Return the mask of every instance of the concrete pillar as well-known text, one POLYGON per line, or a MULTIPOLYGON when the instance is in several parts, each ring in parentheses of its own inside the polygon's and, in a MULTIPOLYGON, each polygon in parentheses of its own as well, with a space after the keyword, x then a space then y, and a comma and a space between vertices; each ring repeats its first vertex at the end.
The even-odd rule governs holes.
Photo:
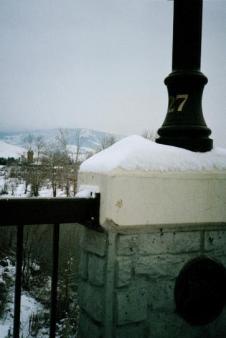
POLYGON ((137 338, 147 337, 152 338, 175 338, 179 337, 188 338, 221 338, 226 336, 226 309, 224 309, 216 319, 207 325, 195 326, 190 325, 175 312, 174 290, 176 278, 185 264, 190 260, 201 255, 206 255, 218 260, 226 267, 226 170, 168 172, 146 171, 128 171, 119 169, 103 173, 83 172, 79 173, 79 184, 81 188, 85 185, 91 185, 98 186, 101 194, 101 205, 100 216, 103 232, 97 232, 93 230, 84 228, 81 235, 80 285, 79 292, 81 314, 79 332, 79 338, 126 338, 130 337, 137 338))

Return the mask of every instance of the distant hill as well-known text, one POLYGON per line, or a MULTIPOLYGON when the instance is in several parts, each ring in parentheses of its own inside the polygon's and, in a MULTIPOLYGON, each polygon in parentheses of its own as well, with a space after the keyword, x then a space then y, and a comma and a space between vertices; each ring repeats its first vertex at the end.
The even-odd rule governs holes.
POLYGON ((15 159, 20 157, 21 155, 26 154, 26 149, 22 147, 10 144, 0 140, 0 158, 11 158, 9 157, 15 158, 15 159))
MULTIPOLYGON (((39 129, 41 130, 22 131, 16 132, 10 131, 6 132, 4 131, 0 131, 0 156, 1 158, 1 153, 6 155, 4 157, 10 157, 12 156, 7 154, 17 154, 20 148, 22 152, 27 150, 23 149, 24 145, 24 139, 30 135, 36 137, 41 135, 45 143, 50 144, 55 142, 56 138, 59 133, 59 129, 39 129), (14 150, 8 146, 17 146, 18 148, 14 148, 15 152, 14 150)), ((80 142, 80 148, 86 152, 92 152, 99 148, 101 143, 103 139, 113 135, 105 132, 98 131, 82 128, 68 129, 70 128, 64 128, 63 130, 65 134, 66 140, 71 149, 77 145, 77 139, 79 134, 80 142)), ((120 139, 120 136, 114 135, 116 139, 120 139)))

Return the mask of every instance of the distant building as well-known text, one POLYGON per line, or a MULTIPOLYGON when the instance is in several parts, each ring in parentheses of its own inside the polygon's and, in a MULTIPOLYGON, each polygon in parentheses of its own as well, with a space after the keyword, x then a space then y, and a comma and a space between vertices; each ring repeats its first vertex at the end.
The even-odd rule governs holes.
POLYGON ((34 154, 33 150, 28 150, 27 153, 27 159, 28 163, 32 163, 34 158, 34 154))

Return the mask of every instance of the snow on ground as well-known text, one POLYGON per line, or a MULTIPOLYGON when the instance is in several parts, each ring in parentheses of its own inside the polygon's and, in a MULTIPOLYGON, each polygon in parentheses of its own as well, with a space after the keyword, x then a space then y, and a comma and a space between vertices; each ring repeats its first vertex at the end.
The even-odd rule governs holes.
MULTIPOLYGON (((51 187, 47 185, 46 186, 42 186, 39 191, 39 197, 53 197, 53 193, 51 187)), ((56 195, 56 197, 66 197, 66 195, 65 190, 57 188, 56 195)), ((28 198, 30 193, 30 191, 27 196, 28 198)))
MULTIPOLYGON (((29 325, 29 321, 31 316, 43 312, 44 308, 42 304, 38 302, 32 297, 27 293, 23 292, 21 296, 21 332, 24 338, 26 337, 30 337, 29 330, 30 332, 29 325)), ((14 285, 9 290, 8 296, 8 300, 5 306, 4 316, 0 320, 0 338, 4 338, 8 337, 9 332, 12 333, 13 329, 13 324, 14 302, 14 285)), ((10 279, 14 280, 15 274, 15 267, 8 258, 6 260, 8 265, 6 267, 0 266, 0 281, 3 282, 2 278, 3 274, 7 274, 10 279)), ((42 337, 48 337, 47 335, 41 334, 42 337)))
MULTIPOLYGON (((22 197, 20 198, 30 197, 30 184, 28 187, 26 195, 25 193, 25 181, 19 180, 15 178, 9 178, 5 177, 7 176, 5 172, 4 171, 4 167, 3 165, 1 169, 0 167, 0 198, 15 198, 22 197), (7 188, 8 194, 4 193, 4 192, 7 188)), ((39 197, 53 197, 53 193, 50 185, 47 181, 46 184, 41 187, 39 191, 39 197)), ((56 196, 59 197, 66 197, 66 195, 65 190, 57 188, 57 191, 56 196)))
MULTIPOLYGON (((37 314, 42 312, 43 310, 43 305, 37 301, 27 293, 22 293, 21 298, 21 334, 22 332, 24 338, 27 337, 32 337, 29 333, 30 329, 29 328, 29 320, 32 315, 37 315, 37 314)), ((14 287, 9 290, 9 300, 7 304, 6 305, 7 310, 4 315, 4 316, 0 321, 0 338, 4 338, 8 337, 8 332, 12 333, 13 331, 13 321, 14 303, 13 305, 14 297, 14 287)), ((44 335, 41 336, 44 337, 44 335)), ((48 337, 47 334, 46 337, 48 337)))
POLYGON ((131 170, 154 171, 195 171, 220 169, 221 170, 226 169, 226 149, 220 148, 215 148, 211 151, 204 153, 194 152, 176 147, 158 144, 154 142, 137 135, 133 135, 119 141, 101 152, 96 154, 81 164, 80 169, 81 172, 94 172, 105 173, 116 169, 131 170))
POLYGON ((26 153, 26 149, 22 148, 22 147, 6 143, 6 142, 0 140, 0 158, 7 158, 11 157, 18 158, 25 153, 26 153))
MULTIPOLYGON (((9 298, 7 303, 5 307, 6 310, 4 314, 3 318, 0 319, 0 338, 6 338, 12 326, 12 320, 13 312, 12 314, 13 308, 12 310, 13 302, 13 290, 14 289, 10 288, 9 293, 9 298)), ((6 273, 9 278, 13 278, 13 277, 15 274, 15 268, 7 258, 8 267, 7 265, 7 271, 5 267, 1 266, 0 267, 0 281, 1 283, 5 283, 3 279, 3 274, 6 273)))
MULTIPOLYGON (((12 189, 11 184, 8 179, 5 181, 4 178, 0 177, 0 192, 2 188, 3 190, 4 184, 6 182, 8 182, 8 194, 4 194, 0 195, 0 198, 16 198, 20 197, 23 198, 30 197, 30 187, 29 185, 28 190, 26 194, 25 193, 25 184, 24 182, 20 183, 13 187, 13 195, 12 193, 12 189)), ((53 193, 51 188, 47 186, 42 186, 39 191, 39 196, 37 197, 41 198, 48 197, 48 198, 53 197, 53 193)), ((59 189, 57 189, 56 196, 57 197, 66 197, 66 195, 65 190, 59 189)))

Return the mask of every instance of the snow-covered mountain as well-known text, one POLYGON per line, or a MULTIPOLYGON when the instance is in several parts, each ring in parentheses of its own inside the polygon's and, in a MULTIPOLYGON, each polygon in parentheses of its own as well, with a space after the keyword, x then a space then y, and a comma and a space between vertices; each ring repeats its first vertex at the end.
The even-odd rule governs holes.
MULTIPOLYGON (((5 158, 9 157, 13 157, 17 158, 23 153, 27 151, 24 148, 24 140, 30 135, 33 137, 41 136, 46 144, 50 144, 55 142, 58 134, 59 136, 59 129, 43 129, 39 130, 35 130, 15 132, 11 131, 5 132, 0 131, 0 156, 5 158)), ((67 128, 63 130, 66 140, 71 149, 76 150, 75 149, 78 144, 78 137, 80 149, 84 152, 89 152, 91 153, 100 147, 102 140, 113 135, 108 133, 94 130, 79 128, 71 129, 67 128)), ((115 135, 116 139, 121 138, 115 135)))
POLYGON ((20 155, 26 154, 26 149, 20 146, 15 145, 4 142, 5 141, 0 140, 0 158, 11 158, 9 157, 18 158, 22 156, 20 155))

